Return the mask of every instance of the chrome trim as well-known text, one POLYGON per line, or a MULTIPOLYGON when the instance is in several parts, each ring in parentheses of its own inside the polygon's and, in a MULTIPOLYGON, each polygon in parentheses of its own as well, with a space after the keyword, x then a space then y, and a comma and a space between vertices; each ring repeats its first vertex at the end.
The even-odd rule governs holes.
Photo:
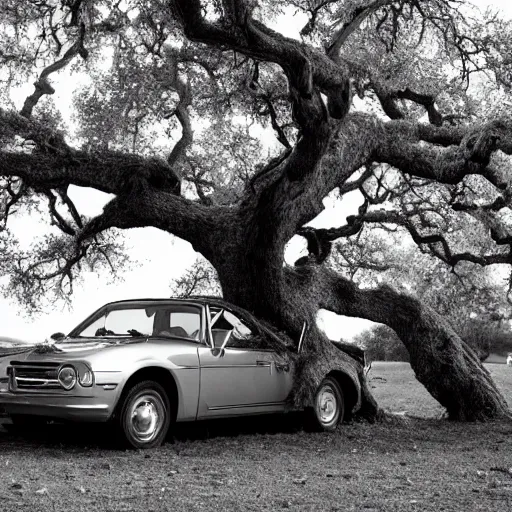
POLYGON ((128 419, 127 426, 131 436, 141 443, 149 443, 155 439, 160 433, 165 422, 165 408, 160 395, 152 391, 150 391, 145 394, 141 394, 131 405, 126 414, 128 419))
POLYGON ((52 407, 64 409, 76 409, 83 410, 81 409, 100 410, 109 410, 109 404, 67 404, 63 405, 55 404, 45 404, 44 407, 52 407))
POLYGON ((263 352, 271 354, 275 354, 275 350, 263 348, 259 348, 243 347, 242 347, 231 346, 226 348, 231 352, 251 352, 249 353, 258 352, 263 352))
POLYGON ((276 406, 282 406, 287 403, 282 401, 280 402, 267 402, 259 403, 243 404, 223 406, 211 406, 213 407, 208 406, 208 410, 225 410, 230 409, 253 408, 263 407, 276 406))
POLYGON ((297 349, 297 353, 300 354, 303 344, 305 337, 306 332, 308 327, 308 322, 306 321, 304 321, 297 349))
POLYGON ((206 333, 207 329, 206 324, 206 311, 204 306, 201 306, 201 312, 200 316, 201 320, 200 335, 199 344, 204 346, 208 346, 208 342, 206 333))
POLYGON ((270 363, 266 365, 260 364, 242 364, 212 365, 204 365, 200 367, 203 369, 213 369, 234 368, 245 368, 258 367, 263 368, 271 366, 271 363, 270 363))
POLYGON ((48 362, 40 363, 27 363, 16 361, 10 361, 11 365, 7 369, 9 379, 9 387, 12 392, 21 392, 35 390, 58 389, 63 389, 58 379, 59 363, 48 362))
POLYGON ((46 379, 42 378, 24 377, 17 377, 15 378, 19 381, 39 381, 50 382, 54 382, 58 383, 58 380, 56 379, 46 379))
POLYGON ((18 361, 10 361, 11 367, 17 367, 18 369, 39 370, 46 370, 53 369, 57 370, 61 364, 56 362, 44 362, 36 364, 27 363, 18 361))
POLYGON ((329 425, 333 423, 339 413, 339 404, 335 393, 331 386, 325 385, 320 391, 316 398, 316 402, 315 404, 317 416, 322 425, 329 425))
POLYGON ((205 304, 206 316, 206 333, 207 343, 210 349, 214 349, 213 341, 213 337, 211 329, 211 314, 209 306, 209 304, 205 304))
MULTIPOLYGON (((56 399, 94 399, 98 397, 92 394, 84 395, 69 393, 59 386, 59 388, 50 393, 51 388, 44 388, 40 390, 34 390, 34 388, 24 388, 18 391, 6 390, 0 390, 0 397, 16 400, 24 400, 35 399, 39 400, 47 398, 56 399)), ((92 389, 90 388, 81 388, 84 389, 92 389)))
POLYGON ((52 384, 57 384, 60 388, 60 382, 56 379, 44 379, 40 378, 20 377, 15 377, 17 382, 17 383, 21 381, 32 382, 37 382, 42 383, 38 385, 45 387, 43 386, 46 386, 52 384))

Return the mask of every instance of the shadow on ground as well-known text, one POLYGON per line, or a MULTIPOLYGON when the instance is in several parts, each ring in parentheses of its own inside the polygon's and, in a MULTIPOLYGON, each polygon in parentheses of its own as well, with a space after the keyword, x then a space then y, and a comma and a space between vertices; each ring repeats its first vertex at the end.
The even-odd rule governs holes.
MULTIPOLYGON (((51 447, 118 449, 125 447, 119 438, 119 433, 111 426, 103 424, 68 423, 59 423, 53 422, 39 423, 21 428, 13 426, 7 417, 0 417, 0 449, 3 444, 33 445, 51 447)), ((263 434, 293 434, 303 429, 304 421, 304 414, 300 412, 295 412, 280 416, 275 415, 214 420, 176 424, 167 439, 167 443, 181 442, 199 440, 236 437, 240 435, 263 434)))

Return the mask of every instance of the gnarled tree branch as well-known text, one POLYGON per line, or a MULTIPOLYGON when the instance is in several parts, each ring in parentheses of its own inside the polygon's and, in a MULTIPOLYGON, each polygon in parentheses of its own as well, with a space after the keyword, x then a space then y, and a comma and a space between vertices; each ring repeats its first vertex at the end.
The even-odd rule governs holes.
POLYGON ((417 378, 436 399, 445 407, 450 418, 461 421, 482 420, 493 417, 511 418, 511 415, 506 402, 496 386, 487 370, 481 365, 477 355, 459 337, 445 320, 431 309, 413 298, 386 286, 382 286, 376 289, 360 289, 352 282, 333 271, 322 266, 306 266, 296 270, 289 270, 288 280, 300 289, 309 290, 311 299, 318 303, 318 307, 343 315, 362 318, 387 325, 395 331, 409 351, 411 365, 417 378), (310 290, 319 290, 317 295, 310 290), (443 379, 439 379, 438 375, 443 375, 443 379))
POLYGON ((418 245, 428 245, 434 254, 450 266, 455 267, 460 261, 468 261, 482 266, 486 266, 496 264, 508 264, 512 263, 512 255, 510 252, 485 255, 477 255, 469 252, 457 253, 453 253, 445 236, 441 233, 427 234, 421 234, 411 219, 397 212, 385 210, 377 210, 360 215, 347 218, 348 224, 340 228, 331 230, 325 235, 333 239, 339 238, 338 234, 343 235, 351 225, 361 223, 391 224, 403 227, 409 232, 414 241, 418 245), (437 250, 435 245, 441 245, 442 251, 437 250))
MULTIPOLYGON (((230 48, 255 59, 277 63, 282 67, 288 78, 291 92, 295 91, 293 99, 298 95, 303 103, 295 106, 300 108, 311 97, 313 85, 317 87, 328 97, 330 116, 341 119, 348 113, 350 98, 350 87, 346 70, 342 68, 325 55, 318 51, 285 37, 269 28, 249 15, 249 10, 244 10, 245 18, 236 20, 232 17, 217 23, 207 21, 204 17, 200 0, 174 0, 173 4, 183 24, 186 36, 193 41, 203 42, 213 46, 230 48)), ((246 3, 238 0, 239 6, 246 3)))
POLYGON ((337 30, 332 38, 332 42, 327 49, 327 55, 335 61, 337 61, 340 50, 348 38, 361 24, 366 18, 375 12, 381 7, 390 3, 391 3, 391 0, 374 0, 365 5, 354 7, 351 12, 346 15, 346 20, 337 30))
POLYGON ((177 59, 173 56, 169 54, 168 61, 170 70, 168 78, 171 86, 178 92, 179 100, 175 110, 175 114, 181 124, 182 130, 182 135, 178 142, 176 143, 168 157, 167 161, 172 168, 175 168, 185 156, 186 148, 193 142, 193 133, 191 121, 188 109, 192 102, 192 94, 190 84, 185 80, 179 76, 178 63, 177 59))
POLYGON ((44 95, 52 95, 55 91, 49 82, 48 77, 53 73, 65 67, 72 61, 75 56, 79 55, 86 60, 88 53, 84 46, 85 32, 85 24, 81 22, 79 35, 77 40, 66 52, 62 58, 48 66, 42 71, 38 79, 34 84, 35 88, 34 92, 25 100, 23 107, 20 113, 23 117, 30 118, 33 110, 40 98, 44 95))

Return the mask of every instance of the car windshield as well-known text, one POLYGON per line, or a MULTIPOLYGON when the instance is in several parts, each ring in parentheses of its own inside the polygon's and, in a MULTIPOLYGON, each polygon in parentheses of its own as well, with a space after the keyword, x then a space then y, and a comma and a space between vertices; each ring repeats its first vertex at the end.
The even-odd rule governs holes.
POLYGON ((72 333, 73 337, 112 337, 127 336, 179 337, 198 340, 201 326, 201 311, 199 307, 183 305, 175 305, 164 304, 160 305, 150 305, 132 306, 120 305, 116 307, 109 308, 100 315, 92 319, 87 325, 72 333))

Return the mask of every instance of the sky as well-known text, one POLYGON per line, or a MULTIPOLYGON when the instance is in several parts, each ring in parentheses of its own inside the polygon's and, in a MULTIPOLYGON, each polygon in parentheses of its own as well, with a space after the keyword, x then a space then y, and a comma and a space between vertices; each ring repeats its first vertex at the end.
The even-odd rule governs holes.
MULTIPOLYGON (((113 283, 108 282, 107 275, 86 274, 82 285, 76 288, 69 304, 56 304, 46 309, 44 313, 34 317, 27 317, 20 306, 9 297, 0 297, 0 336, 9 336, 34 341, 42 341, 56 331, 68 332, 92 312, 107 302, 129 298, 166 297, 170 296, 170 284, 173 278, 180 276, 197 256, 189 243, 153 228, 131 229, 125 233, 126 244, 132 263, 129 269, 120 272, 121 279, 113 283)), ((329 196, 324 201, 325 209, 312 224, 318 227, 329 227, 341 225, 347 215, 356 213, 360 200, 355 193, 338 202, 329 196)), ((342 318, 324 311, 319 318, 319 324, 332 339, 349 339, 372 324, 363 320, 342 318)), ((69 194, 81 213, 90 216, 99 214, 110 197, 100 191, 72 186, 69 194)), ((25 215, 13 220, 10 227, 23 243, 28 245, 36 234, 40 234, 45 226, 36 218, 25 215)), ((51 79, 56 91, 54 98, 56 104, 63 105, 64 114, 71 104, 73 87, 68 86, 69 76, 62 72, 51 79)), ((276 21, 276 28, 287 36, 296 37, 305 20, 295 16, 285 15, 276 21)), ((500 9, 508 16, 512 17, 512 3, 507 0, 479 0, 472 2, 481 7, 489 6, 500 9)), ((304 241, 297 236, 289 245, 286 255, 287 262, 291 263, 304 253, 304 241)), ((13 98, 20 108, 24 100, 33 90, 33 85, 28 83, 14 93, 13 98)))

